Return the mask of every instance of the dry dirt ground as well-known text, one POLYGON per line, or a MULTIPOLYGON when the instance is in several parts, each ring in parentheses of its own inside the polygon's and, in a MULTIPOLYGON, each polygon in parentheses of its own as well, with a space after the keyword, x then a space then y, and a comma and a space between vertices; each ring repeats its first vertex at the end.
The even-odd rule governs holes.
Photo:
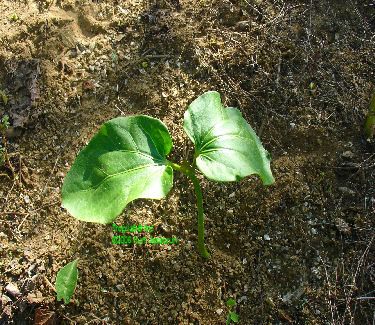
POLYGON ((375 212, 375 166, 374 145, 364 140, 363 127, 372 93, 375 87, 375 2, 365 0, 232 0, 161 0, 147 1, 125 0, 1 0, 0 5, 0 84, 0 118, 7 114, 11 123, 1 141, 4 153, 4 139, 15 176, 3 158, 0 168, 0 297, 0 324, 225 324, 227 312, 224 301, 235 298, 239 324, 375 324, 375 212), (112 243, 113 226, 79 222, 61 207, 61 187, 65 176, 78 153, 106 121, 114 117, 144 114, 161 119, 171 132, 175 147, 169 158, 179 164, 191 145, 182 130, 183 114, 190 102, 207 90, 218 90, 226 106, 237 107, 258 134, 270 155, 275 184, 265 187, 255 175, 235 183, 214 183, 201 177, 206 219, 206 244, 213 257, 204 261, 197 253, 197 220, 193 188, 186 177, 175 173, 174 188, 164 200, 135 200, 116 221, 117 225, 148 225, 154 227, 154 236, 177 237, 177 245, 117 245, 112 243), (78 257, 79 279, 73 299, 68 305, 57 301, 54 286, 58 269, 78 257))

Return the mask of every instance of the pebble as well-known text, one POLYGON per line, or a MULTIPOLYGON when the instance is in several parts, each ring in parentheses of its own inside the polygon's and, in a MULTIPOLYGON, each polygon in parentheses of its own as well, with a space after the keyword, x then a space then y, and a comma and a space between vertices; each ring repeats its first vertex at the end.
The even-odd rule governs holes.
POLYGON ((7 303, 12 301, 8 296, 4 295, 2 295, 1 298, 1 305, 4 307, 7 303))
POLYGON ((14 283, 9 283, 5 288, 6 291, 12 296, 16 298, 21 294, 17 286, 18 285, 12 284, 14 283))
POLYGON ((349 194, 354 195, 355 193, 355 192, 347 187, 338 187, 338 190, 343 193, 345 194, 349 194))
POLYGON ((346 151, 342 153, 342 156, 345 158, 353 158, 354 156, 353 152, 349 151, 346 151))

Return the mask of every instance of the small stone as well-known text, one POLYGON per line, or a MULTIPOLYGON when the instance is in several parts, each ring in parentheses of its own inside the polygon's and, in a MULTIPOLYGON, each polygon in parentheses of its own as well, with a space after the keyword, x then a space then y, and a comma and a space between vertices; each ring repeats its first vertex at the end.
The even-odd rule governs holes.
POLYGON ((346 151, 342 153, 342 156, 345 158, 353 158, 354 156, 353 152, 349 151, 346 151))
POLYGON ((240 21, 236 23, 236 29, 239 31, 247 31, 249 29, 250 25, 249 21, 240 21))
POLYGON ((223 311, 224 310, 220 308, 216 310, 216 313, 219 315, 221 315, 223 311))
POLYGON ((8 296, 4 295, 2 295, 1 298, 1 306, 2 306, 4 307, 7 303, 12 301, 8 296))
POLYGON ((355 192, 347 187, 338 187, 338 190, 343 193, 346 194, 354 195, 355 193, 355 192))
POLYGON ((5 289, 9 294, 15 298, 16 298, 21 294, 17 286, 17 285, 10 283, 5 287, 5 289))
POLYGON ((96 46, 96 42, 92 42, 89 44, 89 48, 92 52, 94 50, 96 46))
POLYGON ((30 199, 28 195, 25 195, 24 198, 24 200, 26 204, 30 203, 30 199))

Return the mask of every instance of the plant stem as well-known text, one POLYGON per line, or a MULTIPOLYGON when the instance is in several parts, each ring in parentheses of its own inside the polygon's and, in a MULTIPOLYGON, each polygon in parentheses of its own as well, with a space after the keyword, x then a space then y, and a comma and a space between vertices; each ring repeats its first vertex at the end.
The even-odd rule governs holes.
POLYGON ((172 168, 181 172, 187 175, 191 180, 194 186, 195 193, 197 201, 198 219, 198 245, 199 251, 204 258, 210 258, 210 254, 208 252, 205 247, 204 240, 204 224, 203 203, 202 192, 197 178, 195 174, 195 169, 191 168, 185 168, 176 164, 169 162, 172 168))
POLYGON ((228 313, 227 320, 226 321, 226 325, 230 325, 231 319, 230 313, 228 313))
POLYGON ((210 254, 207 251, 205 247, 204 240, 204 224, 203 203, 202 192, 198 180, 195 175, 195 174, 194 170, 191 174, 190 172, 186 175, 188 175, 193 183, 197 200, 198 218, 198 244, 199 250, 203 258, 210 258, 210 254))

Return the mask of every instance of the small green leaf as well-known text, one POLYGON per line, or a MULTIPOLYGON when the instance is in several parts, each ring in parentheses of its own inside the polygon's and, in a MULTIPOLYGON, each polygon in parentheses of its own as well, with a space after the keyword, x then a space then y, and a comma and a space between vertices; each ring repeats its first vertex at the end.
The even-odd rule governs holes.
POLYGON ((226 303, 227 306, 231 306, 232 307, 236 305, 234 304, 236 304, 234 299, 230 298, 226 303))
POLYGON ((172 147, 172 140, 166 127, 160 120, 141 115, 137 116, 116 118, 105 123, 100 130, 89 143, 78 155, 66 177, 62 189, 62 196, 63 206, 78 220, 102 223, 111 223, 117 216, 121 214, 128 203, 138 198, 161 199, 167 195, 173 184, 173 170, 166 158, 172 147))
POLYGON ((62 268, 58 273, 56 279, 56 283, 57 301, 61 301, 61 299, 64 299, 64 303, 68 304, 72 296, 76 287, 78 276, 77 263, 78 265, 78 258, 71 262, 62 268))
POLYGON ((238 322, 239 318, 239 317, 236 313, 232 312, 229 312, 230 317, 233 322, 238 322))
POLYGON ((10 116, 6 115, 1 119, 0 120, 0 130, 4 130, 8 128, 9 126, 9 117, 10 116))
POLYGON ((242 116, 239 110, 229 107, 225 109, 222 105, 219 93, 213 91, 204 93, 190 104, 184 116, 184 130, 188 136, 195 145, 195 149, 196 164, 200 171, 210 179, 217 181, 234 181, 239 180, 254 173, 259 175, 265 185, 273 184, 274 180, 270 167, 270 155, 263 147, 259 139, 251 127, 242 116))

